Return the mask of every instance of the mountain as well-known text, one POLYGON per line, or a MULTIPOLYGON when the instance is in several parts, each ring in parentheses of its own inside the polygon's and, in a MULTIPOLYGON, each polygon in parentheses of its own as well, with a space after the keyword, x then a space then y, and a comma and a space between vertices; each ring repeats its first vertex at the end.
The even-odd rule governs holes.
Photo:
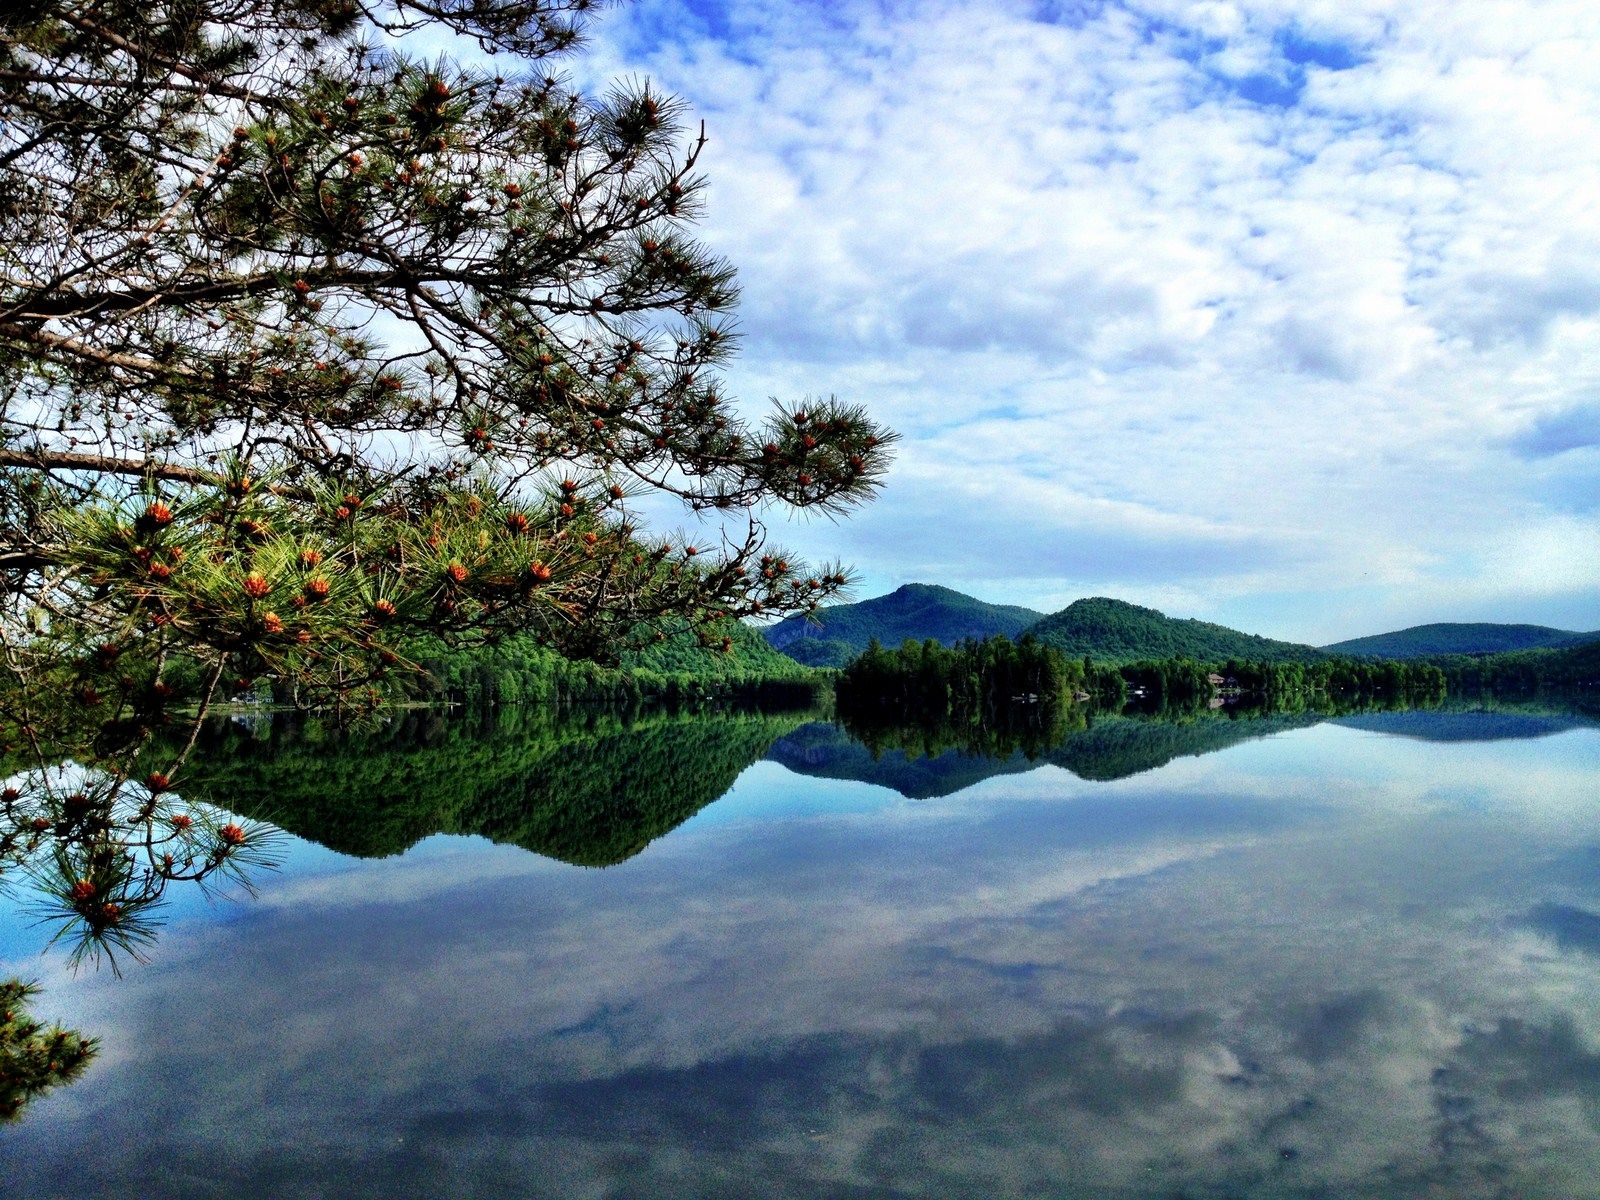
POLYGON ((1482 654, 1576 645, 1600 639, 1600 631, 1584 633, 1536 625, 1485 623, 1433 623, 1382 634, 1346 640, 1323 647, 1331 653, 1401 659, 1453 654, 1482 654))
POLYGON ((1188 658, 1205 662, 1221 662, 1231 659, 1266 661, 1310 661, 1323 657, 1323 652, 1312 646, 1273 640, 1204 621, 1168 617, 1159 611, 1108 598, 1098 597, 1076 601, 1065 609, 1044 618, 1024 631, 1071 657, 1090 656, 1100 662, 1118 664, 1145 659, 1188 658))
POLYGON ((948 646, 967 638, 984 639, 998 634, 1014 638, 1043 615, 1024 607, 989 604, 943 586, 910 583, 887 595, 856 603, 821 608, 812 620, 794 616, 769 627, 764 631, 771 645, 800 662, 815 666, 842 666, 868 647, 874 637, 884 646, 894 647, 908 638, 919 641, 931 638, 948 646))

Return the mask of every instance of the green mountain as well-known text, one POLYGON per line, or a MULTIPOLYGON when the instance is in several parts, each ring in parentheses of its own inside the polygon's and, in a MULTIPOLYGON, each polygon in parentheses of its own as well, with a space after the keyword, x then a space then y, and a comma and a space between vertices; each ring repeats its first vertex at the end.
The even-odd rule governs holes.
POLYGON ((1193 619, 1170 618, 1158 611, 1109 598, 1097 597, 1076 601, 1065 609, 1042 619, 1024 631, 1071 657, 1090 656, 1102 663, 1119 664, 1141 660, 1184 657, 1203 662, 1221 662, 1231 659, 1266 661, 1311 661, 1324 657, 1323 651, 1311 646, 1274 640, 1193 619))
POLYGON ((885 647, 895 647, 908 638, 919 641, 931 638, 948 646, 967 638, 984 639, 998 634, 1013 637, 1040 619, 1041 614, 1023 607, 989 604, 940 585, 908 584, 887 595, 853 604, 824 607, 810 620, 796 616, 774 624, 764 631, 770 644, 797 661, 815 666, 842 666, 868 647, 874 637, 885 647))
POLYGON ((1577 645, 1600 639, 1600 631, 1583 633, 1536 625, 1487 623, 1433 623, 1382 634, 1346 640, 1323 647, 1330 653, 1402 659, 1454 654, 1483 654, 1577 645))

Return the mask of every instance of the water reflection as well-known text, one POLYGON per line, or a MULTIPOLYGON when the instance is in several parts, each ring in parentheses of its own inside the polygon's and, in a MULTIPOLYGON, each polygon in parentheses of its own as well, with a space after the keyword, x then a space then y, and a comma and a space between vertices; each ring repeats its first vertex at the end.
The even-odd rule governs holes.
MULTIPOLYGON (((8 1194, 577 1196, 1585 1196, 1600 1173, 1600 970, 1592 930, 1600 909, 1600 840, 1591 815, 1600 733, 1587 724, 1539 738, 1417 740, 1408 714, 1353 724, 1200 716, 1184 731, 1121 715, 980 779, 907 775, 902 793, 859 783, 861 773, 927 762, 886 748, 878 759, 800 713, 720 724, 719 774, 771 752, 714 807, 631 858, 617 854, 657 824, 602 834, 568 859, 616 861, 609 871, 581 871, 513 846, 442 840, 381 860, 295 873, 222 921, 176 922, 155 965, 116 985, 86 980, 77 1003, 117 1056, 81 1087, 52 1094, 0 1146, 8 1194), (102 1138, 115 1155, 64 1155, 102 1138)), ((487 740, 417 726, 375 735, 354 753, 408 807, 390 826, 368 805, 324 834, 390 854, 437 820, 519 834, 530 827, 481 819, 544 794, 513 791, 523 771, 544 790, 567 769, 534 731, 487 740), (443 790, 423 820, 424 798, 477 770, 494 783, 443 790), (421 762, 429 739, 444 752, 437 773, 421 762)), ((649 775, 678 771, 686 809, 701 790, 689 730, 664 719, 638 765, 649 775)), ((331 794, 362 777, 303 729, 275 734, 283 760, 323 771, 302 790, 331 794)), ((223 741, 207 752, 244 803, 268 752, 223 741)), ((627 732, 598 720, 593 737, 626 758, 627 732)), ((601 806, 605 783, 570 784, 601 806)))
POLYGON ((211 727, 196 748, 190 778, 209 795, 228 796, 230 807, 347 854, 369 857, 397 854, 433 833, 473 834, 580 866, 607 866, 624 861, 727 792, 743 769, 761 758, 776 740, 811 717, 805 712, 734 711, 691 713, 594 710, 556 714, 536 709, 509 708, 458 719, 438 710, 413 710, 380 727, 345 732, 312 721, 283 719, 261 729, 225 724, 211 727))

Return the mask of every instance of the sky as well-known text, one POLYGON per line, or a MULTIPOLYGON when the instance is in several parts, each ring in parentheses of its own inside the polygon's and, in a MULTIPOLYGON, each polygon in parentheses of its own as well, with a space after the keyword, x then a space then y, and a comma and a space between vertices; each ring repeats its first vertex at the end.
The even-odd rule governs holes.
POLYGON ((831 394, 862 403, 903 438, 884 493, 846 521, 771 519, 785 545, 856 568, 861 599, 919 580, 1050 611, 1086 595, 1109 595, 1274 636, 1319 643, 1436 620, 1522 621, 1600 629, 1600 8, 1590 0, 984 0, 638 0, 604 9, 572 71, 583 86, 647 76, 707 123, 708 210, 699 233, 740 269, 742 353, 728 371, 729 389, 753 404, 831 394))

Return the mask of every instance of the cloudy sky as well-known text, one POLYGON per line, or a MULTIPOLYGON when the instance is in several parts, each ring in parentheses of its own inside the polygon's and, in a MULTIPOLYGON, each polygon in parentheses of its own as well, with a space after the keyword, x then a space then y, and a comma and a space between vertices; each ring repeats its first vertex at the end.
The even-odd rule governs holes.
POLYGON ((1600 628, 1600 395, 1600 9, 1589 0, 1036 0, 641 0, 606 10, 577 69, 585 83, 643 74, 685 99, 710 132, 708 238, 742 270, 744 350, 730 381, 750 401, 832 393, 864 402, 904 437, 885 495, 848 523, 805 522, 782 536, 811 554, 839 554, 863 573, 862 597, 914 580, 943 582, 986 598, 1050 608, 1101 593, 1282 636, 1321 642, 1434 619, 1524 620, 1600 628))

